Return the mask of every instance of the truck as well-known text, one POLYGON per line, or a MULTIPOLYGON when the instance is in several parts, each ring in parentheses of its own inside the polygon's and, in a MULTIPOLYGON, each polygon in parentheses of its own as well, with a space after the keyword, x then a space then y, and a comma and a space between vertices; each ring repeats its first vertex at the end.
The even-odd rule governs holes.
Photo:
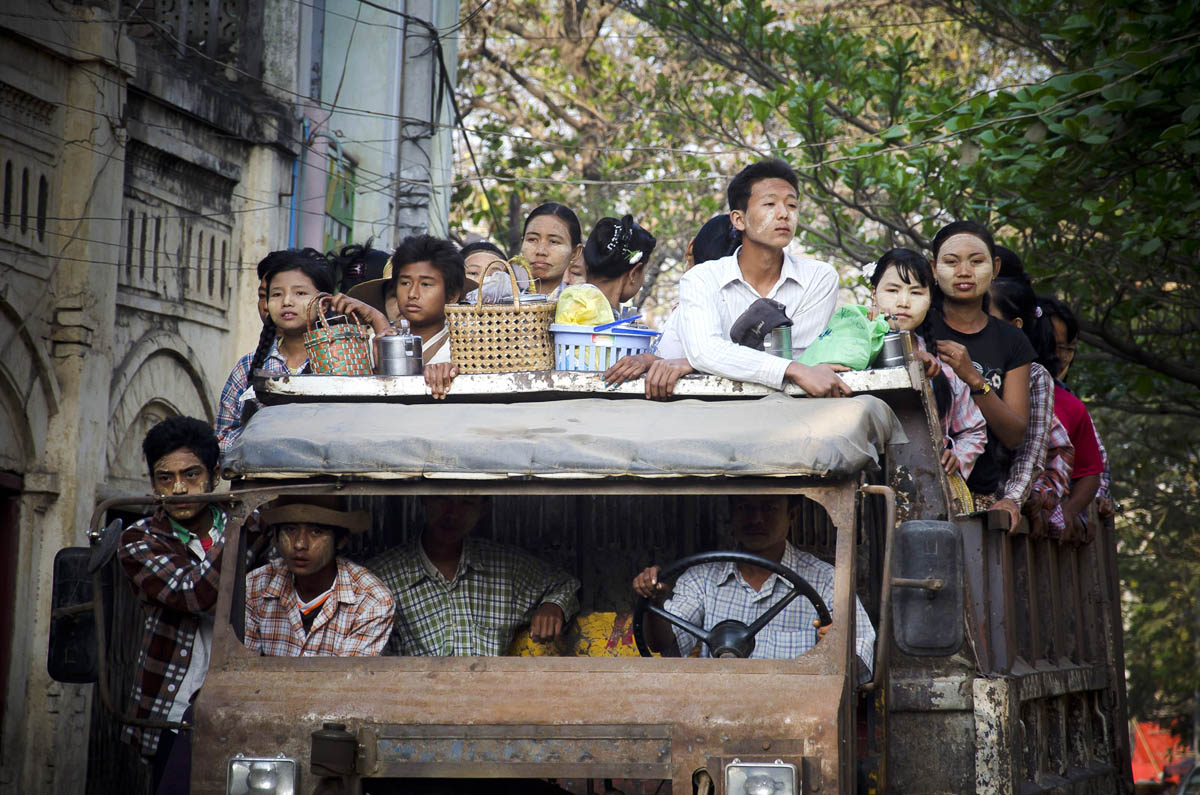
MULTIPOLYGON (((223 460, 229 491, 208 496, 231 510, 209 671, 193 707, 193 793, 606 792, 715 795, 827 793, 1132 793, 1114 531, 1109 521, 1085 543, 1035 537, 1001 512, 975 511, 960 477, 948 477, 938 462, 944 442, 928 381, 916 360, 905 365, 843 374, 855 396, 824 399, 701 375, 683 378, 672 401, 645 401, 638 383, 609 387, 599 373, 551 372, 462 375, 444 401, 434 401, 419 376, 256 375, 255 390, 263 404, 223 460), (539 644, 518 636, 504 657, 266 657, 244 646, 247 518, 282 495, 341 495, 372 514, 372 527, 347 552, 363 562, 419 533, 421 496, 487 495, 491 508, 476 533, 523 548, 570 571, 581 583, 580 612, 559 644, 539 644), (746 624, 731 628, 735 638, 702 637, 712 656, 660 657, 647 649, 643 620, 656 606, 635 597, 629 583, 642 567, 660 563, 664 581, 700 561, 738 559, 728 527, 728 499, 742 494, 787 495, 800 503, 790 541, 835 567, 833 624, 820 643, 795 659, 746 659, 746 624), (873 667, 867 679, 856 675, 855 599, 860 599, 876 631, 873 667)), ((64 550, 56 584, 50 667, 73 681, 94 681, 110 720, 133 723, 104 646, 112 613, 103 580, 112 562, 114 511, 149 510, 166 498, 133 495, 96 506, 91 547, 64 550)))

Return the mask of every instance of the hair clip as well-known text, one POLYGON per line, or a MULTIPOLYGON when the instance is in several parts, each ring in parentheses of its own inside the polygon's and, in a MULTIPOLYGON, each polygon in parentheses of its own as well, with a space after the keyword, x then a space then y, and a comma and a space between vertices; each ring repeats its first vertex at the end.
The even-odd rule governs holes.
POLYGON ((1038 319, 1043 317, 1043 313, 1042 306, 1038 305, 1035 310, 1035 315, 1038 319))
POLYGON ((862 265, 862 272, 865 279, 870 280, 873 276, 877 267, 877 261, 872 261, 862 265))

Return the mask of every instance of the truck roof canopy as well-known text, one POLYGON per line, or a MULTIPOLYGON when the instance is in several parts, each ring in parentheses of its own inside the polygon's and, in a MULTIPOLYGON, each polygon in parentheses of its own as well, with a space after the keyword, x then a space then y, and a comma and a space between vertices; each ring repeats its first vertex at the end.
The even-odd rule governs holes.
POLYGON ((330 475, 376 478, 441 478, 544 477, 548 478, 746 476, 849 476, 876 465, 886 445, 908 442, 895 415, 884 401, 869 394, 839 399, 795 398, 777 394, 756 400, 722 401, 683 400, 667 404, 643 400, 576 399, 514 404, 476 403, 409 405, 390 403, 296 403, 261 408, 251 419, 222 462, 227 478, 291 478, 330 475))

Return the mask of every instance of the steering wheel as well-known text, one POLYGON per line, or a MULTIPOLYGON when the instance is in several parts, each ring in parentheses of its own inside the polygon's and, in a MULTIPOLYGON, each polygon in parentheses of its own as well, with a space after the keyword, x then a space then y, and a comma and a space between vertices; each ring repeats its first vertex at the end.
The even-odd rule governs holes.
POLYGON ((786 579, 793 589, 750 625, 731 619, 723 620, 707 631, 658 606, 650 598, 640 597, 635 607, 632 624, 634 639, 642 657, 652 656, 644 634, 644 619, 647 611, 692 635, 708 646, 712 658, 727 657, 748 658, 754 650, 756 635, 799 595, 805 596, 816 610, 821 627, 832 623, 831 615, 821 596, 812 585, 794 571, 778 562, 751 553, 732 551, 716 551, 701 553, 683 558, 660 570, 659 581, 672 580, 689 568, 705 563, 728 562, 751 565, 766 569, 786 579))

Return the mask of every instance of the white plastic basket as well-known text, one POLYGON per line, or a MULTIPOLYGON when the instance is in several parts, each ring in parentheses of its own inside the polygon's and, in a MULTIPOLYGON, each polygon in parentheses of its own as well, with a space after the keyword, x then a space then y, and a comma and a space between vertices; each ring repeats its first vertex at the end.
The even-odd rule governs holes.
POLYGON ((554 338, 555 369, 570 371, 605 371, 623 357, 648 352, 659 332, 648 329, 628 328, 620 327, 596 333, 594 327, 563 324, 551 324, 550 329, 554 338))

